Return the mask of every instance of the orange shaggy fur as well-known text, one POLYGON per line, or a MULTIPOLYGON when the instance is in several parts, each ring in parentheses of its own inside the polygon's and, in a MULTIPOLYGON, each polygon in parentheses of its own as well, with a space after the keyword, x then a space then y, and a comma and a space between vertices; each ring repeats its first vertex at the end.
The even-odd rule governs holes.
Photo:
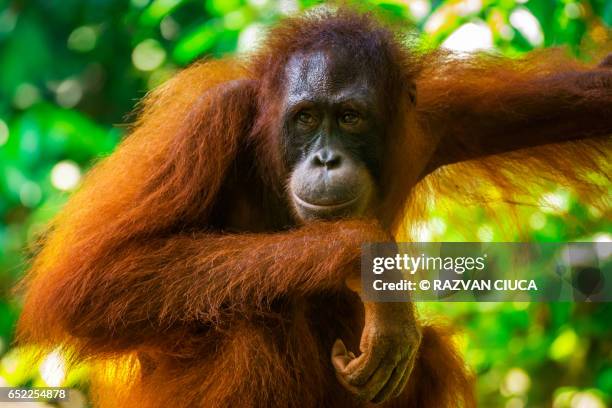
MULTIPOLYGON (((27 278, 25 303, 19 326, 19 340, 47 348, 63 347, 79 361, 86 360, 96 366, 97 379, 92 388, 97 407, 359 407, 367 405, 356 400, 337 382, 328 356, 335 338, 345 338, 350 349, 357 350, 363 322, 363 307, 358 297, 344 286, 347 278, 359 276, 360 245, 364 242, 387 240, 419 216, 426 194, 473 194, 484 180, 497 185, 506 201, 529 195, 518 175, 538 173, 559 183, 575 186, 597 201, 603 188, 584 179, 585 171, 606 172, 612 126, 612 79, 607 68, 592 68, 549 53, 514 62, 492 57, 458 59, 440 51, 422 55, 404 48, 394 33, 370 16, 343 10, 288 19, 272 30, 266 46, 251 57, 193 64, 147 97, 134 129, 113 155, 100 162, 87 176, 82 187, 53 222, 27 278), (389 98, 390 137, 376 220, 344 220, 297 225, 283 195, 286 175, 279 146, 278 105, 283 85, 283 67, 293 52, 332 45, 364 54, 364 69, 383 79, 381 87, 389 98), (407 84, 417 82, 416 110, 409 107, 407 84)), ((387 407, 473 407, 472 380, 454 346, 447 328, 426 325, 413 376, 401 396, 383 404, 387 407)))

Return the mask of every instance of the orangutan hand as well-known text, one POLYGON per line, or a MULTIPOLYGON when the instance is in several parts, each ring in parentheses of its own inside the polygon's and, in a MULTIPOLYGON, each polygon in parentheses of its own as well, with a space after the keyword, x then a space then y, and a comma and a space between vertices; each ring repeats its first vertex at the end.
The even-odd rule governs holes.
POLYGON ((332 362, 336 371, 336 375, 341 384, 359 399, 376 403, 380 403, 400 394, 408 381, 414 364, 415 358, 421 339, 420 329, 416 326, 412 303, 365 303, 365 324, 360 343, 361 354, 357 357, 351 352, 347 350, 342 340, 337 339, 332 349, 332 362))

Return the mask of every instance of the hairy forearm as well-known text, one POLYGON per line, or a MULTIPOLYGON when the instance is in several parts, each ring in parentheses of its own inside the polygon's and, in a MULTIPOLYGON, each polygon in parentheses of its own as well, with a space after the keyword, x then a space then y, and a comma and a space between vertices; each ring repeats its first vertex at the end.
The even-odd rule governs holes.
POLYGON ((331 223, 318 223, 287 232, 271 234, 193 234, 128 244, 110 252, 108 259, 100 259, 90 263, 91 269, 80 272, 81 285, 86 285, 64 310, 69 329, 80 337, 103 331, 120 337, 123 328, 133 326, 145 332, 146 326, 152 332, 179 322, 196 321, 214 323, 227 313, 265 313, 274 300, 290 294, 292 298, 342 287, 346 278, 358 274, 361 243, 368 240, 386 240, 385 236, 374 223, 363 221, 344 221, 331 223))
POLYGON ((546 75, 538 78, 504 82, 491 82, 483 89, 475 91, 458 87, 449 94, 449 102, 443 107, 444 111, 429 109, 424 116, 439 135, 439 144, 431 166, 432 170, 442 165, 535 146, 593 137, 612 135, 612 70, 608 68, 598 68, 588 71, 573 71, 546 75))

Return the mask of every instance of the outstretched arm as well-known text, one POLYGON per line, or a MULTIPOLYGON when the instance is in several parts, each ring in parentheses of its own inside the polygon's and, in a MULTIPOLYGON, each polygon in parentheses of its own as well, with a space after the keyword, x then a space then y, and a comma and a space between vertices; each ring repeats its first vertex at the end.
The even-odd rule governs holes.
POLYGON ((423 79, 418 95, 423 95, 423 102, 420 107, 426 125, 439 136, 439 143, 427 173, 443 165, 500 153, 547 144, 593 137, 612 135, 612 64, 610 56, 595 68, 579 66, 575 63, 557 60, 557 56, 543 54, 524 61, 498 60, 494 59, 473 63, 452 61, 442 68, 442 72, 423 79), (428 95, 437 95, 437 99, 428 99, 428 95), (453 80, 446 76, 446 72, 452 73, 453 80))

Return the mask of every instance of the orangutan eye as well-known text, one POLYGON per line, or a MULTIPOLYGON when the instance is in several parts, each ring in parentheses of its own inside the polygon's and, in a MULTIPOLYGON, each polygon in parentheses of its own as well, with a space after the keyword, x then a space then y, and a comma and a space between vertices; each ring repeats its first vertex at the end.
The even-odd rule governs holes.
POLYGON ((357 112, 353 111, 345 111, 341 116, 341 121, 343 124, 354 125, 359 122, 360 118, 359 114, 357 112))
POLYGON ((312 114, 307 111, 300 111, 297 115, 297 121, 301 124, 308 127, 312 126, 316 123, 316 119, 312 114))

